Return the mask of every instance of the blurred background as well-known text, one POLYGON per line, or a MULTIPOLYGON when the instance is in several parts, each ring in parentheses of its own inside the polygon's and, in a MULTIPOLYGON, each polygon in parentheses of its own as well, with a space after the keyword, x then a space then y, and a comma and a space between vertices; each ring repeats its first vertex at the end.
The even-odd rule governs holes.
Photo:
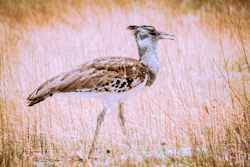
POLYGON ((249 64, 250 54, 250 2, 246 0, 160 0, 150 1, 142 0, 134 1, 110 0, 106 1, 94 0, 0 0, 0 110, 0 166, 86 166, 86 157, 90 148, 95 129, 97 116, 104 104, 94 99, 84 99, 72 96, 68 98, 58 97, 51 98, 30 108, 27 107, 26 100, 29 94, 41 84, 52 77, 94 58, 112 56, 123 56, 138 59, 138 51, 133 35, 125 28, 130 25, 151 25, 162 31, 174 34, 176 36, 174 41, 163 40, 159 42, 158 54, 160 63, 160 71, 154 84, 135 97, 125 102, 125 114, 126 124, 133 148, 133 153, 128 153, 128 149, 117 119, 118 107, 106 116, 100 132, 97 149, 91 162, 95 166, 248 166, 250 155, 250 68, 249 64))

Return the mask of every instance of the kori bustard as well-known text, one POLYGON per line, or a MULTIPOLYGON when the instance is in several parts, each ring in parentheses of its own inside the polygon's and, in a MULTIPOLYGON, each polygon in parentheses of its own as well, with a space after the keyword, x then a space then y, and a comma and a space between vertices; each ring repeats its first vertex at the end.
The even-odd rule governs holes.
POLYGON ((162 39, 167 39, 174 40, 170 38, 166 36, 175 36, 171 34, 159 31, 151 26, 137 26, 134 25, 126 27, 133 32, 139 51, 139 60, 127 57, 112 57, 98 58, 83 64, 69 71, 60 74, 48 80, 31 93, 27 99, 28 101, 28 106, 32 106, 56 94, 75 94, 90 98, 94 97, 105 102, 104 107, 98 115, 95 133, 89 153, 89 157, 91 156, 95 148, 95 144, 100 130, 101 125, 104 119, 105 114, 115 106, 118 102, 119 106, 119 110, 118 119, 124 135, 126 136, 126 142, 129 148, 131 148, 130 140, 125 125, 125 120, 123 116, 123 103, 132 96, 142 91, 144 87, 152 85, 156 78, 159 68, 159 64, 157 54, 157 42, 162 39))

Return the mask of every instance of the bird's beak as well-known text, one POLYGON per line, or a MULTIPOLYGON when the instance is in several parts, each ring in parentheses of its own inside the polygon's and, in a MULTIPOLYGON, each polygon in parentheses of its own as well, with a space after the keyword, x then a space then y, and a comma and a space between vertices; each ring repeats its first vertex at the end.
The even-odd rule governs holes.
POLYGON ((173 38, 167 37, 165 36, 171 36, 175 37, 175 35, 168 33, 163 32, 159 32, 160 36, 159 34, 160 39, 164 39, 175 40, 173 38))

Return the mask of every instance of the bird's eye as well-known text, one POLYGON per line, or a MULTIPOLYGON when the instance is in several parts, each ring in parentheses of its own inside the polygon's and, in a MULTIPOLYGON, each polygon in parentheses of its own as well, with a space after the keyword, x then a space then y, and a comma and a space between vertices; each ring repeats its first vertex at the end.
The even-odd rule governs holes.
POLYGON ((157 35, 158 34, 157 31, 153 30, 152 30, 148 33, 151 35, 157 35))

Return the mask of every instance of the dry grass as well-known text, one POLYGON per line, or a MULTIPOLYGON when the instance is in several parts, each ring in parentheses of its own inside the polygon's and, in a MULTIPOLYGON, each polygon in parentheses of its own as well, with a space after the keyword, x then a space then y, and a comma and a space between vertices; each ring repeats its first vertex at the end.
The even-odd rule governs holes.
POLYGON ((220 10, 206 4, 202 4, 187 6, 190 1, 175 3, 171 1, 164 3, 160 1, 155 3, 145 1, 124 3, 120 1, 109 1, 109 3, 100 3, 61 1, 45 1, 39 5, 25 2, 15 5, 5 5, 17 13, 8 13, 1 8, 1 12, 5 14, 0 17, 0 55, 1 59, 0 126, 0 166, 15 166, 19 165, 28 166, 36 165, 55 166, 63 165, 75 166, 84 164, 79 158, 84 161, 90 147, 96 123, 97 115, 104 104, 91 99, 53 97, 31 108, 27 108, 25 98, 36 88, 46 80, 62 72, 94 58, 108 56, 126 56, 138 59, 137 47, 131 33, 125 30, 128 25, 152 25, 163 31, 176 34, 175 41, 160 41, 158 50, 161 69, 156 81, 153 86, 144 90, 141 94, 126 102, 125 109, 125 116, 128 130, 134 150, 134 154, 128 154, 124 138, 117 119, 117 108, 105 117, 98 142, 99 144, 93 162, 94 166, 154 166, 158 165, 175 166, 182 164, 186 166, 248 166, 250 155, 250 101, 250 74, 249 60, 250 50, 249 13, 242 8, 240 12, 233 5, 244 5, 244 0, 237 4, 222 3, 220 10), (191 153, 185 153, 190 147, 191 153))

